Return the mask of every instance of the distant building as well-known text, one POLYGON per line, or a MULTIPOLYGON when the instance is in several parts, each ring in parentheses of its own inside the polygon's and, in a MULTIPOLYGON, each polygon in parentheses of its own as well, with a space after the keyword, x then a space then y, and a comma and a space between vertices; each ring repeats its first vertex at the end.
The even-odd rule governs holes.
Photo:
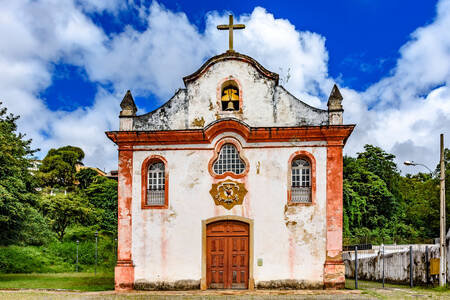
POLYGON ((77 164, 75 167, 77 172, 83 169, 91 169, 95 171, 96 171, 99 176, 106 176, 107 174, 106 172, 98 168, 94 167, 85 166, 80 164, 77 164))
POLYGON ((118 179, 118 170, 112 170, 106 174, 106 177, 110 178, 108 179, 113 179, 117 181, 118 179))
POLYGON ((35 174, 38 170, 39 172, 39 169, 42 164, 42 160, 34 159, 30 159, 31 166, 27 169, 33 174, 35 174))

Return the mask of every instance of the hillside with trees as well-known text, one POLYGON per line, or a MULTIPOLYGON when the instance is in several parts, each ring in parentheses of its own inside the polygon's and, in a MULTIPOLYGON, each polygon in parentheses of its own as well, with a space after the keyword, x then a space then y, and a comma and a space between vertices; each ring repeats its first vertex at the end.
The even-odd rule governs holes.
MULTIPOLYGON (((375 244, 388 243, 419 243, 430 242, 434 238, 439 237, 439 164, 432 174, 424 173, 402 176, 394 162, 395 156, 386 152, 380 148, 370 145, 366 145, 363 152, 358 153, 357 157, 344 157, 344 181, 343 185, 344 207, 344 239, 346 244, 366 243, 370 242, 375 244)), ((446 169, 446 199, 449 199, 450 171, 446 169)), ((450 159, 450 152, 446 148, 445 153, 445 162, 447 166, 450 159)), ((447 220, 450 215, 448 201, 447 202, 447 220)))
POLYGON ((117 181, 99 175, 94 169, 76 167, 82 165, 84 150, 70 145, 49 150, 38 170, 33 170, 35 159, 34 154, 39 150, 30 148, 31 140, 17 132, 17 117, 7 113, 7 109, 1 106, 0 113, 0 272, 69 272, 75 270, 76 241, 79 241, 79 262, 81 271, 91 271, 95 262, 95 233, 99 232, 99 261, 99 269, 112 271, 115 263, 115 240, 117 233, 117 181))

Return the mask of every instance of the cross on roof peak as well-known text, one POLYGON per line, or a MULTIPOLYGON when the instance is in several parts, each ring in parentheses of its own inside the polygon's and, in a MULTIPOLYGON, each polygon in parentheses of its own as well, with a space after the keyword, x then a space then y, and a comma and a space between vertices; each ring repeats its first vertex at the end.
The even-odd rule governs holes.
POLYGON ((229 52, 233 52, 233 29, 244 29, 246 25, 242 24, 233 24, 233 15, 230 14, 229 17, 229 24, 222 25, 218 25, 217 28, 219 30, 229 30, 229 52))

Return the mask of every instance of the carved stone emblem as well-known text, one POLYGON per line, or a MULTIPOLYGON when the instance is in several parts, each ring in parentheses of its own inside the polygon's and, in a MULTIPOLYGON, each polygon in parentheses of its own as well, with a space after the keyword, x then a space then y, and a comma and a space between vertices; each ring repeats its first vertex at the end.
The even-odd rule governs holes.
POLYGON ((225 180, 212 185, 210 192, 213 198, 216 205, 221 205, 229 210, 236 205, 241 205, 245 196, 248 193, 243 183, 236 182, 231 180, 225 180))

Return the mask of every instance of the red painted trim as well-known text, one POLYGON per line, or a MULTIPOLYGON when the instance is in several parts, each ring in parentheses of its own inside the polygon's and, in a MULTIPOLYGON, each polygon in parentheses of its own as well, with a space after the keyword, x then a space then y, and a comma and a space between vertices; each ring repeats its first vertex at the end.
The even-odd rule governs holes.
POLYGON ((327 147, 327 191, 326 214, 326 260, 324 266, 324 285, 327 287, 343 287, 345 283, 345 268, 342 259, 342 241, 343 219, 343 146, 337 142, 331 142, 329 147, 327 147))
POLYGON ((141 209, 167 209, 169 201, 169 193, 168 195, 169 187, 169 173, 166 159, 159 155, 151 155, 144 160, 142 164, 141 171, 141 209), (148 170, 149 166, 156 162, 160 162, 164 163, 165 183, 165 205, 147 205, 147 192, 148 170))
POLYGON ((242 136, 247 143, 268 142, 288 142, 317 141, 338 142, 338 146, 343 146, 346 140, 354 129, 354 125, 313 126, 299 127, 250 127, 240 121, 233 119, 221 119, 202 129, 175 130, 159 131, 116 131, 106 132, 106 135, 114 142, 119 145, 119 150, 136 145, 163 145, 186 144, 210 144, 213 139, 218 135, 225 132, 234 132, 242 136))
POLYGON ((115 289, 118 290, 132 289, 134 282, 134 268, 132 260, 132 189, 133 157, 133 153, 132 149, 128 147, 124 147, 125 150, 119 150, 118 177, 118 233, 117 264, 115 268, 115 289))
MULTIPOLYGON (((270 149, 281 148, 295 148, 297 149, 301 147, 315 147, 313 148, 322 147, 337 147, 339 146, 330 145, 322 144, 324 145, 316 144, 309 144, 307 145, 293 145, 263 146, 265 145, 259 146, 242 146, 242 149, 261 149, 266 148, 270 149)), ((166 148, 134 148, 133 151, 160 151, 187 150, 201 150, 206 151, 204 150, 210 151, 215 149, 212 147, 207 147, 203 148, 197 147, 168 147, 166 148)))
POLYGON ((208 164, 208 170, 211 176, 217 179, 223 179, 229 176, 236 179, 244 178, 248 174, 250 165, 248 159, 242 155, 242 145, 234 138, 227 137, 218 141, 215 146, 214 156, 211 159, 208 164), (217 160, 221 149, 223 145, 228 143, 233 144, 237 149, 239 156, 245 163, 245 168, 244 172, 240 174, 236 174, 232 172, 226 172, 223 174, 216 174, 213 170, 213 163, 217 160))
POLYGON ((308 152, 303 150, 299 150, 291 155, 288 161, 288 180, 287 201, 288 205, 292 205, 307 206, 314 205, 316 202, 316 162, 315 158, 312 154, 308 152), (292 162, 298 158, 305 159, 310 163, 311 167, 311 203, 302 203, 292 202, 291 188, 292 184, 292 162))

